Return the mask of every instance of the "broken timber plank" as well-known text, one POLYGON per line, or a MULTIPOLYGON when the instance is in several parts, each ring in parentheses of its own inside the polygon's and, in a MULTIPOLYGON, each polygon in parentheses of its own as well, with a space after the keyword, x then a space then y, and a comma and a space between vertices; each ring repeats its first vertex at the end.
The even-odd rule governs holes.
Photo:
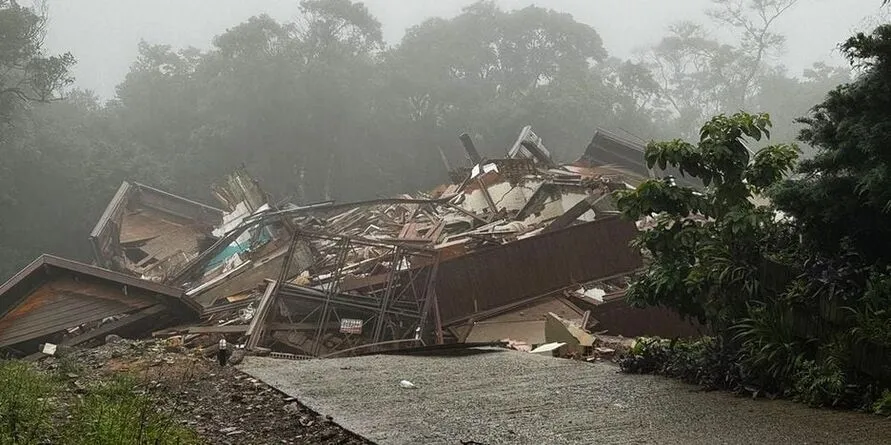
POLYGON ((492 213, 491 217, 494 218, 498 211, 498 210, 486 185, 482 179, 482 174, 476 178, 478 183, 478 184, 489 209, 492 213))
POLYGON ((222 333, 241 333, 245 332, 249 329, 249 325, 220 325, 218 326, 195 326, 186 328, 179 332, 184 332, 190 334, 222 333))
POLYGON ((266 289, 258 304, 257 309, 245 334, 248 338, 246 346, 249 351, 258 345, 260 335, 266 321, 266 317, 272 304, 274 294, 277 289, 277 281, 273 280, 268 280, 266 289))
POLYGON ((97 337, 112 333, 117 330, 149 317, 160 313, 167 309, 164 305, 158 304, 149 307, 117 320, 106 324, 83 334, 63 340, 60 344, 66 346, 75 346, 97 337))
MULTIPOLYGON (((245 332, 249 329, 250 325, 226 325, 222 326, 200 326, 188 327, 178 332, 185 332, 189 334, 224 333, 240 333, 245 332)), ((292 331, 313 330, 319 326, 315 323, 272 323, 268 325, 267 329, 271 331, 292 331)), ((327 329, 336 329, 340 327, 340 322, 329 322, 327 329)))
POLYGON ((557 218, 549 225, 544 229, 542 233, 548 233, 568 226, 588 211, 593 209, 596 204, 605 198, 611 196, 609 192, 605 194, 595 195, 591 195, 576 204, 563 214, 557 218))

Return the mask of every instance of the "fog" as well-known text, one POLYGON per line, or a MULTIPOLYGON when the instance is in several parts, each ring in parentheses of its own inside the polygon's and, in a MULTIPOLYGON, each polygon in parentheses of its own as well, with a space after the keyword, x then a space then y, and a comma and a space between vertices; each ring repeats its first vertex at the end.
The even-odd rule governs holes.
MULTIPOLYGON (((344 0, 0 0, 0 284, 0 437, 43 443, 123 442, 208 443, 369 443, 363 439, 536 443, 549 436, 562 444, 584 439, 620 443, 648 438, 705 443, 752 440, 751 430, 779 442, 849 442, 832 431, 881 442, 891 410, 891 121, 891 0, 344 0), (610 380, 592 400, 569 375, 552 375, 541 394, 574 392, 563 412, 547 417, 511 394, 527 396, 528 374, 546 375, 522 364, 512 383, 497 373, 523 352, 538 364, 550 360, 539 351, 609 370, 670 377, 704 389, 860 411, 825 423, 817 415, 794 415, 798 432, 785 435, 783 420, 752 404, 740 415, 673 418, 643 426, 627 420, 688 403, 677 397, 620 406, 626 417, 579 425, 576 415, 607 399, 628 389, 628 381, 610 380), (235 365, 248 354, 351 360, 404 348, 437 356, 353 388, 354 370, 308 392, 334 397, 293 403, 222 368, 213 372, 202 356, 215 351, 219 366, 235 365), (455 379, 435 380, 446 360, 464 360, 465 375, 491 376, 500 411, 491 415, 455 379), (168 380, 110 379, 123 360, 154 367, 168 380), (363 419, 377 393, 405 402, 401 410, 363 419), (517 351, 491 362, 474 347, 492 340, 517 351), (422 415, 445 405, 458 405, 430 432, 422 415), (317 402, 352 433, 307 412, 317 402), (76 353, 104 338, 102 351, 76 353), (222 404, 226 415, 204 415, 222 404), (120 335, 146 338, 133 344, 120 335)), ((293 374, 284 368, 305 360, 278 360, 279 384, 293 374)))
MULTIPOLYGON (((243 164, 276 199, 297 204, 377 198, 430 190, 450 181, 449 172, 470 163, 457 137, 468 132, 484 158, 501 158, 527 124, 540 136, 555 162, 574 162, 599 128, 646 141, 698 138, 700 127, 713 116, 744 111, 770 113, 772 139, 753 142, 753 150, 770 143, 795 142, 803 125, 796 122, 839 85, 851 80, 852 69, 837 48, 857 30, 868 30, 883 21, 881 0, 563 0, 533 3, 527 0, 369 0, 363 3, 346 0, 21 0, 23 6, 41 5, 34 11, 0 0, 0 24, 11 49, 0 48, 0 236, 0 276, 11 274, 43 252, 89 261, 90 249, 84 238, 123 181, 139 182, 206 203, 216 202, 209 186, 243 164)), ((802 143, 804 157, 815 151, 802 143)))
MULTIPOLYGON (((137 45, 140 40, 179 47, 209 48, 212 38, 252 16, 265 13, 280 21, 292 21, 299 13, 299 2, 294 0, 134 0, 120 1, 98 0, 49 0, 50 24, 46 42, 50 50, 71 51, 78 60, 74 70, 77 86, 93 90, 102 97, 112 97, 115 87, 123 78, 137 54, 137 45)), ((503 9, 517 9, 532 5, 570 13, 577 21, 590 25, 601 34, 606 49, 613 57, 630 58, 638 51, 657 42, 672 23, 682 20, 706 21, 704 11, 711 5, 710 0, 553 0, 546 1, 496 0, 503 9)), ((878 2, 859 0, 803 0, 777 21, 776 29, 787 37, 786 49, 779 60, 795 75, 816 61, 843 64, 837 45, 879 10, 878 2)), ((399 42, 406 29, 434 16, 452 17, 476 0, 366 0, 365 4, 382 25, 385 41, 391 45, 399 42)), ((721 34, 720 28, 711 26, 713 32, 721 34)))

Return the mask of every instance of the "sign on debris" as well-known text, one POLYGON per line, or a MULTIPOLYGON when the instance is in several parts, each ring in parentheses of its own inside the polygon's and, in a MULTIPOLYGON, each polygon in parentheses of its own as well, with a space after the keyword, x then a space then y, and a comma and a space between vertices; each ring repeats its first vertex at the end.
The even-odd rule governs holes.
POLYGON ((341 320, 340 332, 348 334, 362 334, 363 320, 359 319, 348 319, 346 318, 341 320))

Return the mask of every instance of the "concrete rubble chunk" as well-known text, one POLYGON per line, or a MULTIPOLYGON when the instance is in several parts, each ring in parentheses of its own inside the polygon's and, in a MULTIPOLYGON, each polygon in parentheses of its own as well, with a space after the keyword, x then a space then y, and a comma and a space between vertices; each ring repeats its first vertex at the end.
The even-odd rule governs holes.
POLYGON ((121 341, 121 337, 117 335, 113 334, 110 334, 105 337, 105 343, 108 344, 112 344, 117 343, 121 341))

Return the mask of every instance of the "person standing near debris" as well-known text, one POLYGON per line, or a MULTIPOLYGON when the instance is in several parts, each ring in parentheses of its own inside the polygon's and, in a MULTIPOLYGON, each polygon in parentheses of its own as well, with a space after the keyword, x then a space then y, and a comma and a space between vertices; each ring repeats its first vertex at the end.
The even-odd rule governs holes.
POLYGON ((224 338, 219 341, 218 353, 217 353, 220 366, 225 366, 228 358, 228 347, 225 338, 224 338))

